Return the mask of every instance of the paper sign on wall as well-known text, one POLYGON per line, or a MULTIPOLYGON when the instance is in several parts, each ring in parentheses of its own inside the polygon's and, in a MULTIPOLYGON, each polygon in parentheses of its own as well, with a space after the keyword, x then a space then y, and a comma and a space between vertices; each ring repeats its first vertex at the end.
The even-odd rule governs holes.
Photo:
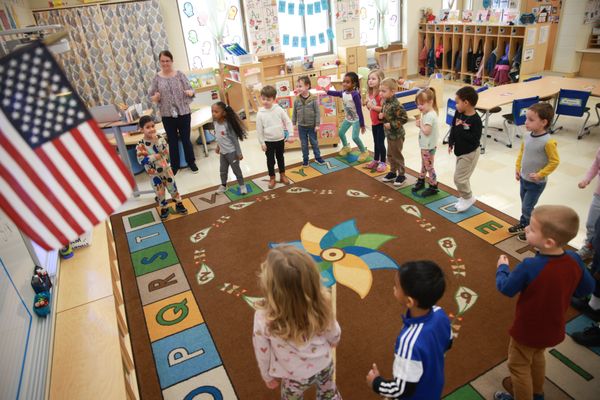
POLYGON ((548 41, 549 31, 549 26, 543 26, 541 27, 540 28, 540 34, 538 43, 541 44, 545 43, 548 41))
POLYGON ((533 60, 534 56, 534 49, 526 49, 524 52, 524 62, 527 62, 533 60))

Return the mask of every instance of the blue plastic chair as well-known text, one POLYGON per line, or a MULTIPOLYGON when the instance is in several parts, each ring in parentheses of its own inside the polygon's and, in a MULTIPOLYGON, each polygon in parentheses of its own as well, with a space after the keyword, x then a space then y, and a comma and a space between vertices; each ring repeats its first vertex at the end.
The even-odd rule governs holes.
POLYGON ((447 144, 448 142, 449 135, 451 131, 452 127, 452 123, 457 110, 456 109, 456 103, 454 99, 449 98, 447 101, 446 114, 445 122, 449 127, 448 131, 445 136, 443 140, 443 144, 447 144))
POLYGON ((579 131, 577 139, 581 139, 585 134, 589 132, 590 127, 586 127, 586 124, 590 117, 590 109, 586 105, 590 95, 590 92, 584 91, 565 89, 561 89, 556 104, 556 108, 555 110, 556 116, 552 124, 551 133, 553 133, 564 128, 562 126, 554 128, 559 117, 562 115, 567 116, 582 117, 585 113, 586 117, 579 131))
MULTIPOLYGON (((518 134, 519 130, 519 127, 524 125, 526 120, 526 111, 530 106, 539 102, 539 96, 534 96, 536 97, 532 97, 514 100, 512 104, 512 113, 503 115, 504 121, 504 125, 509 143, 505 143, 508 148, 512 147, 512 142, 511 138, 509 125, 511 125, 515 131, 515 136, 519 138, 522 137, 518 134)), ((498 141, 497 138, 493 140, 498 141)))
POLYGON ((409 101, 411 102, 406 102, 402 101, 404 97, 411 96, 414 98, 419 91, 421 89, 417 88, 416 88, 408 90, 398 92, 394 95, 402 104, 404 108, 407 112, 410 111, 417 109, 417 105, 415 100, 409 101))

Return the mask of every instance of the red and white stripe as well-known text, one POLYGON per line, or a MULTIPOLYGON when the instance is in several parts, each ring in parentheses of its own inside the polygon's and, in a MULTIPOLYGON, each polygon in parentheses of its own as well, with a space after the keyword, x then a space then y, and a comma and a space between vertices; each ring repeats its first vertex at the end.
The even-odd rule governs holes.
POLYGON ((24 233, 46 249, 54 249, 62 247, 99 223, 125 202, 132 192, 133 178, 104 137, 94 120, 88 121, 33 150, 11 124, 0 110, 0 177, 2 208, 24 233))

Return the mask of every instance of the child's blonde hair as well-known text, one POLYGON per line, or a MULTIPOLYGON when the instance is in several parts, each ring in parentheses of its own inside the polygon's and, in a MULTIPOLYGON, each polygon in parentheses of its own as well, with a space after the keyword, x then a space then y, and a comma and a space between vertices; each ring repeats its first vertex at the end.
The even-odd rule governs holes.
POLYGON ((421 103, 432 101, 432 106, 433 110, 437 113, 439 113, 438 106, 437 107, 436 93, 434 88, 429 87, 419 90, 416 96, 416 101, 418 105, 420 101, 421 103))
POLYGON ((557 247, 563 247, 578 234, 579 223, 579 218, 576 212, 570 207, 559 205, 543 205, 535 208, 532 213, 531 217, 536 219, 539 224, 542 235, 546 238, 553 239, 556 243, 557 247))
MULTIPOLYGON (((372 74, 374 74, 378 77, 379 81, 379 84, 385 79, 385 75, 382 69, 374 69, 369 72, 367 79, 368 82, 368 80, 372 74)), ((379 92, 379 85, 378 86, 374 88, 370 87, 367 82, 368 90, 368 94, 372 96, 375 91, 379 92)))
POLYGON ((331 327, 334 321, 330 295, 326 288, 321 284, 321 277, 316 265, 311 256, 295 247, 286 245, 274 248, 270 250, 259 274, 259 285, 265 298, 260 307, 266 311, 270 334, 297 343, 303 343, 311 339, 314 335, 322 333, 331 327))
POLYGON ((381 81, 380 86, 385 86, 389 89, 394 92, 397 92, 398 90, 398 85, 396 80, 392 78, 385 78, 385 79, 381 81))

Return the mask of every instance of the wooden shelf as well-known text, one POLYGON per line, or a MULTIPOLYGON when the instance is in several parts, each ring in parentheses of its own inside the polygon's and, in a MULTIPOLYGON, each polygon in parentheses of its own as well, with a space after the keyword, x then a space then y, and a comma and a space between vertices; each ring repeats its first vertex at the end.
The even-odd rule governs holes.
MULTIPOLYGON (((401 44, 392 44, 385 49, 381 48, 375 48, 375 58, 378 64, 385 74, 386 76, 393 75, 397 72, 400 72, 396 78, 407 79, 407 49, 404 49, 401 44)), ((446 36, 450 36, 444 32, 436 33, 446 36)))

